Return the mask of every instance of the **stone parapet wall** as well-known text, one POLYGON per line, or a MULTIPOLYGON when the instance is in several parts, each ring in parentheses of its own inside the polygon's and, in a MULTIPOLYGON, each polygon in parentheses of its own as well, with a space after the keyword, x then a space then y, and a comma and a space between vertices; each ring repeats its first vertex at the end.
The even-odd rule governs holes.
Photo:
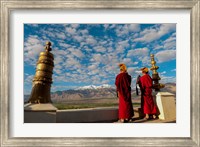
POLYGON ((57 110, 56 118, 56 122, 59 123, 89 123, 96 122, 94 123, 103 122, 110 122, 117 121, 118 119, 118 108, 114 107, 102 107, 100 108, 96 108, 82 109, 64 110, 57 110))

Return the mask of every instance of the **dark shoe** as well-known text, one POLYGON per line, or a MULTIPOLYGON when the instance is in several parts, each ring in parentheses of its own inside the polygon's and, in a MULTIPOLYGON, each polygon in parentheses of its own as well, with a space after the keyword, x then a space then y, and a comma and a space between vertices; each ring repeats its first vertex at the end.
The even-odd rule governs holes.
POLYGON ((128 123, 129 121, 130 120, 126 119, 125 118, 124 123, 128 123))
POLYGON ((129 122, 133 122, 134 120, 134 118, 131 118, 127 121, 129 122))

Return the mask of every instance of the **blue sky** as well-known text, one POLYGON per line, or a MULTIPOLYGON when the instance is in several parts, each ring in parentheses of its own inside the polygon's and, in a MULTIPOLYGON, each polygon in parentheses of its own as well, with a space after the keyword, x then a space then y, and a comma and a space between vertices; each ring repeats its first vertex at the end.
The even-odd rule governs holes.
POLYGON ((144 66, 151 67, 150 60, 150 54, 154 54, 158 66, 160 67, 158 71, 161 78, 161 83, 176 82, 176 24, 24 24, 24 94, 30 94, 32 86, 32 80, 35 74, 36 64, 40 52, 44 50, 45 42, 49 40, 52 44, 52 52, 54 55, 54 62, 55 66, 53 72, 53 83, 51 89, 53 91, 72 89, 83 86, 108 84, 114 86, 115 77, 119 72, 118 63, 126 63, 129 73, 132 77, 132 88, 134 88, 136 78, 138 74, 141 74, 139 69, 144 66))

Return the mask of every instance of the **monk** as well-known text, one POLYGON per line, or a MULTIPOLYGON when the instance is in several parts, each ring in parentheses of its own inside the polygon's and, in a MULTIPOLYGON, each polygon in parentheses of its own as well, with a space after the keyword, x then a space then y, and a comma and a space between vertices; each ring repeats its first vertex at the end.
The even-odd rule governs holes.
POLYGON ((148 68, 144 67, 142 69, 141 67, 142 75, 139 79, 138 83, 140 87, 141 93, 141 109, 143 114, 145 114, 145 119, 150 120, 148 119, 156 118, 157 110, 157 108, 154 102, 152 94, 152 88, 153 86, 152 79, 149 75, 148 72, 149 74, 148 68))
POLYGON ((131 76, 127 73, 127 69, 125 64, 119 64, 120 72, 116 77, 115 83, 117 92, 119 99, 119 122, 123 123, 132 121, 132 118, 134 115, 132 103, 131 96, 131 76))

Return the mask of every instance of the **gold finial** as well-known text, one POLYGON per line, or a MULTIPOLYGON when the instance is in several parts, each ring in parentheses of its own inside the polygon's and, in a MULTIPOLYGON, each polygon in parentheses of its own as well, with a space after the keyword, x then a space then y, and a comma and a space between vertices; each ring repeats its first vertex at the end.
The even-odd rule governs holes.
POLYGON ((159 69, 158 65, 157 67, 156 65, 156 61, 154 59, 154 55, 153 54, 149 55, 151 56, 151 61, 152 67, 150 68, 154 74, 157 74, 157 69, 159 69))
POLYGON ((51 97, 50 90, 52 82, 52 76, 53 72, 54 62, 53 54, 49 52, 52 50, 50 46, 51 46, 51 42, 46 42, 45 51, 40 53, 40 55, 37 63, 35 75, 33 79, 33 85, 31 94, 29 98, 29 102, 32 103, 51 103, 51 97))
POLYGON ((152 73, 153 87, 155 90, 156 91, 160 91, 161 88, 165 88, 163 87, 166 85, 159 83, 159 80, 162 78, 160 78, 158 73, 157 70, 158 69, 160 68, 157 66, 156 67, 156 62, 154 58, 154 55, 153 54, 149 55, 151 56, 151 61, 152 67, 149 69, 151 69, 153 73, 152 73))
POLYGON ((51 42, 47 41, 46 43, 45 50, 46 52, 50 52, 52 50, 51 46, 51 42))

